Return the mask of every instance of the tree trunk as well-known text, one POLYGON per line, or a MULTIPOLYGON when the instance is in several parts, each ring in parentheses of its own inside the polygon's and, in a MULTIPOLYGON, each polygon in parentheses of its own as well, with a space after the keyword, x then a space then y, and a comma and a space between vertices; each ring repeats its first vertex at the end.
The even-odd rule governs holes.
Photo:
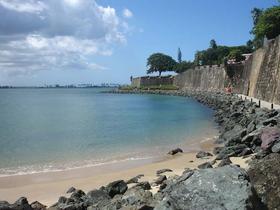
POLYGON ((159 77, 161 77, 161 71, 159 71, 159 77))

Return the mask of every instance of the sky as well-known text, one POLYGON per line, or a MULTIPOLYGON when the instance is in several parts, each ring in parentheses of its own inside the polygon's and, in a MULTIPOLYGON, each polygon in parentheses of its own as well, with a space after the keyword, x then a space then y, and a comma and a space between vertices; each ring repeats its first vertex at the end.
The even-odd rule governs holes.
POLYGON ((146 60, 152 53, 161 52, 169 55, 176 59, 178 47, 181 48, 183 60, 193 60, 196 51, 208 48, 210 39, 215 39, 218 45, 227 45, 231 46, 245 44, 251 37, 249 32, 252 27, 252 20, 250 11, 255 7, 260 8, 266 8, 278 4, 278 0, 0 0, 0 85, 29 86, 36 86, 58 84, 94 84, 109 83, 128 84, 130 76, 141 76, 146 74, 146 60))

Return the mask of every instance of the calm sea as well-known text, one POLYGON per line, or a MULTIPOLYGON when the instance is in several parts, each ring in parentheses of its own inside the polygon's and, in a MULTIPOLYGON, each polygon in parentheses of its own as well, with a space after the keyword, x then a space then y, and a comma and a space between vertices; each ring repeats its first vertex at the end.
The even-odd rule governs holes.
POLYGON ((184 147, 188 141, 208 137, 202 135, 202 131, 215 126, 212 120, 213 111, 191 99, 181 97, 150 95, 118 95, 101 93, 101 89, 0 89, 0 176, 62 170, 72 168, 91 166, 127 160, 133 160, 153 158, 165 154, 168 150, 179 146, 184 147))

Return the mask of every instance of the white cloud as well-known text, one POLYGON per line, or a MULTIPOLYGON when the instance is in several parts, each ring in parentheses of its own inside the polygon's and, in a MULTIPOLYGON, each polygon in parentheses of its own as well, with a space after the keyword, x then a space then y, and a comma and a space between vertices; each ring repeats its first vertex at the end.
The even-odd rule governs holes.
POLYGON ((112 44, 126 42, 127 24, 116 14, 116 10, 111 7, 104 7, 98 4, 93 0, 4 0, 0 0, 0 73, 12 75, 25 74, 32 74, 41 70, 64 69, 105 69, 105 67, 95 63, 93 59, 95 55, 108 56, 112 55, 112 44))
POLYGON ((123 17, 128 18, 129 18, 133 17, 133 13, 128 9, 126 7, 123 11, 123 17))
POLYGON ((5 8, 8 9, 13 10, 18 12, 35 13, 39 13, 46 9, 46 5, 45 3, 41 1, 31 0, 24 2, 21 0, 0 0, 0 5, 5 8))

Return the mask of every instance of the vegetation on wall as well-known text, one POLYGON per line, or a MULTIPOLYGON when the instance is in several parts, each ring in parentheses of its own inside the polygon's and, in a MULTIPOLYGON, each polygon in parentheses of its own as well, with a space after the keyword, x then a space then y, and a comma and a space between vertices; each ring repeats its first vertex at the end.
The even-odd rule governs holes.
POLYGON ((232 46, 234 47, 224 46, 219 46, 213 38, 210 42, 210 46, 208 49, 196 52, 195 57, 194 64, 198 66, 199 65, 211 65, 224 64, 225 60, 232 59, 236 56, 232 56, 234 55, 238 55, 238 60, 235 61, 238 62, 245 58, 240 56, 243 54, 251 53, 253 50, 252 45, 232 46))
POLYGON ((254 35, 253 44, 255 48, 256 49, 262 46, 263 40, 266 36, 267 39, 272 39, 279 35, 280 33, 280 6, 276 6, 263 10, 258 8, 254 8, 251 12, 253 20, 253 27, 251 31, 252 34, 254 35))

